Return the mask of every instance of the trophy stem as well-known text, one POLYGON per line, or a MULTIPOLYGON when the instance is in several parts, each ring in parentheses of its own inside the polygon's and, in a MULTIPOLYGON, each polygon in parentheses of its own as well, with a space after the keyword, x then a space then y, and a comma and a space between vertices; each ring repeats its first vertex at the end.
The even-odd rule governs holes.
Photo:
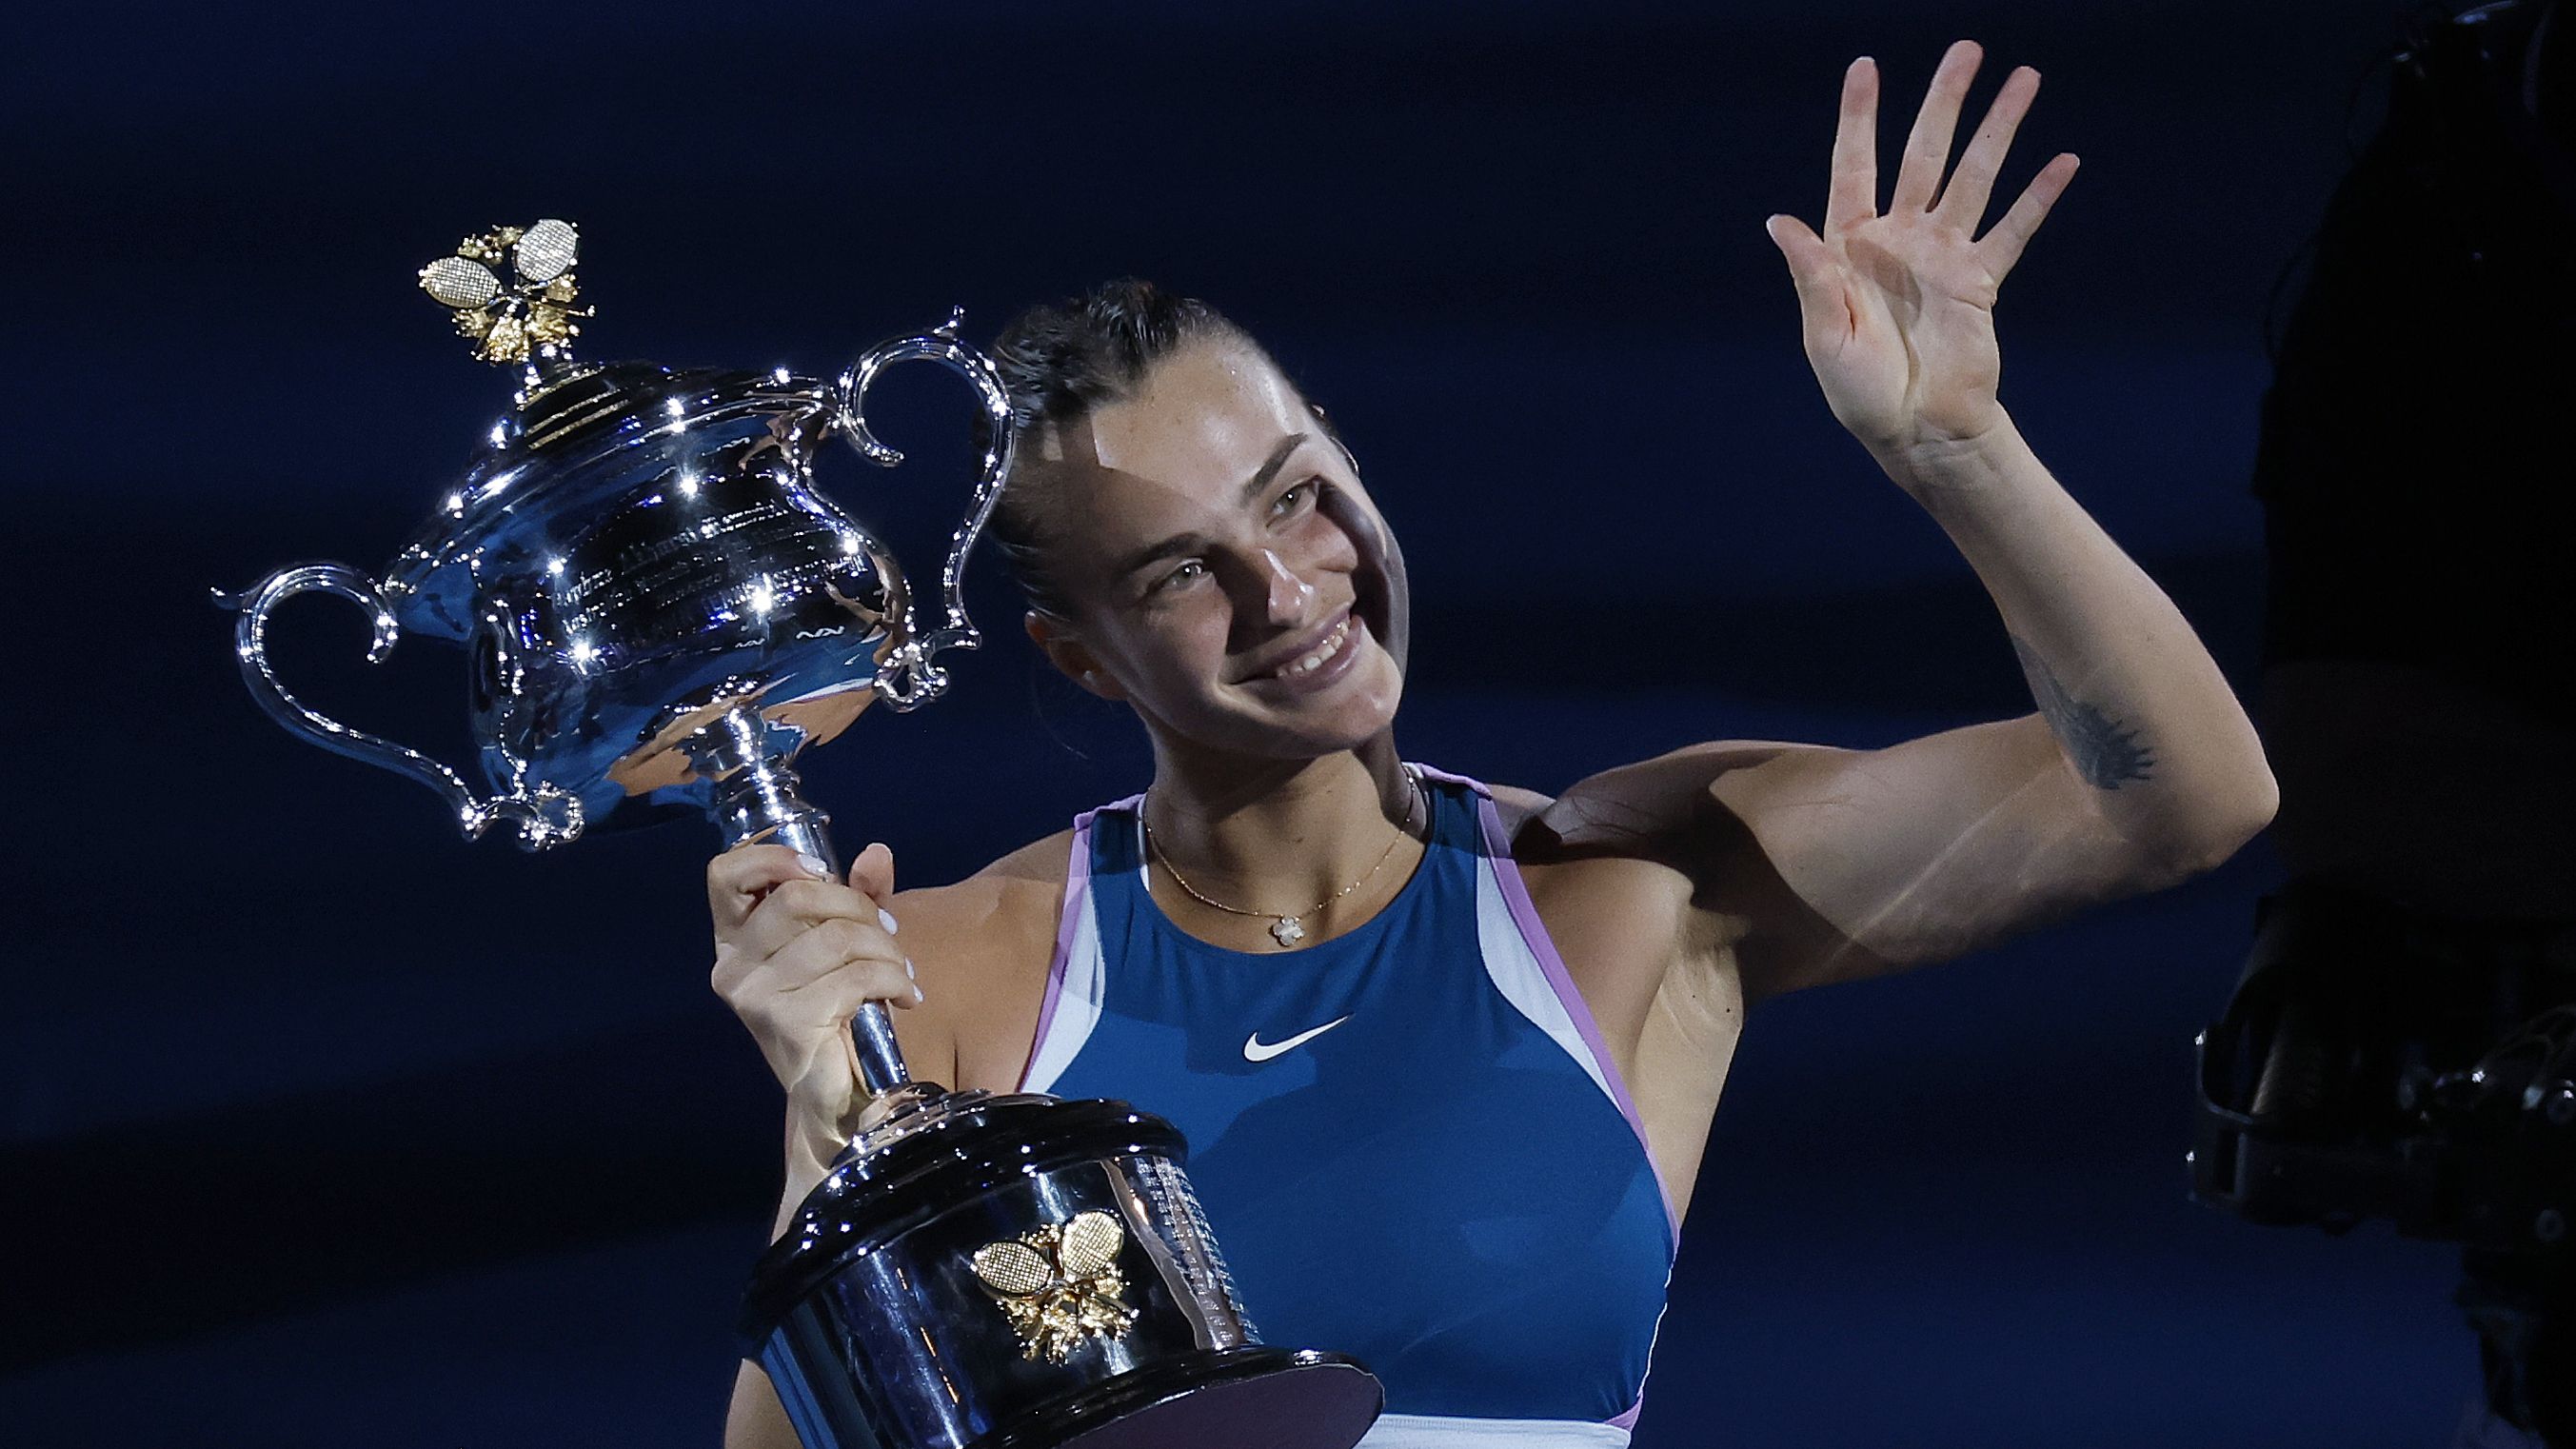
MULTIPOLYGON (((699 772, 713 783, 711 811, 728 848, 755 840, 787 845, 830 879, 840 879, 843 866, 830 840, 828 814, 801 797, 799 778, 785 756, 771 751, 765 720, 747 703, 727 711, 693 738, 691 752, 699 772)), ((872 1000, 864 1004, 849 1024, 863 1087, 873 1096, 882 1096, 912 1081, 884 1005, 872 1000)))

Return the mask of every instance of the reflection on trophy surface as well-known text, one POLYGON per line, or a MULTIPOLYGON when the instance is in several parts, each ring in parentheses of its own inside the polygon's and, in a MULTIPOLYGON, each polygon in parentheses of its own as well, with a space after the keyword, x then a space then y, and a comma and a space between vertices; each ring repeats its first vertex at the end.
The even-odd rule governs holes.
MULTIPOLYGON (((472 467, 379 578, 338 563, 298 564, 220 602, 237 609, 236 648, 250 690, 282 725, 333 751, 413 777, 442 795, 469 837, 507 820, 530 849, 563 845, 591 830, 693 811, 713 818, 727 843, 776 840, 837 876, 827 816, 801 798, 793 763, 802 748, 838 737, 877 699, 904 711, 938 698, 949 682, 935 656, 978 641, 961 603, 960 574, 1009 466, 1009 399, 989 359, 957 337, 961 319, 875 347, 830 384, 791 375, 575 361, 577 231, 554 219, 472 235, 419 275, 481 359, 518 370, 516 402, 472 467), (867 431, 863 401, 883 368, 916 358, 938 361, 977 388, 987 415, 981 474, 939 573, 929 612, 880 538, 816 489, 815 458, 836 433, 881 466, 901 460, 867 431), (320 715, 287 691, 268 663, 265 629, 285 599, 318 590, 369 610, 378 660, 408 631, 464 645, 481 789, 448 764, 320 715)), ((1348 1449, 1378 1413, 1378 1383, 1348 1357, 1260 1345, 1184 1174, 1187 1146, 1171 1125, 1117 1102, 955 1092, 910 1080, 883 1007, 870 1002, 851 1024, 858 1060, 878 1113, 760 1262, 746 1302, 744 1335, 808 1446, 1274 1445, 1282 1449, 1348 1449)))

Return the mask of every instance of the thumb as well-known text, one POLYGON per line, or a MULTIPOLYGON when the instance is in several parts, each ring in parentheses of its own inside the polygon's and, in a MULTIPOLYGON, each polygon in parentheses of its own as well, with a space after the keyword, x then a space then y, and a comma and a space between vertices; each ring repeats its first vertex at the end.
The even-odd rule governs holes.
POLYGON ((1791 272, 1809 335, 1830 338, 1847 333, 1850 323, 1847 304, 1834 276, 1835 264, 1832 254, 1820 237, 1802 221, 1785 214, 1775 214, 1765 220, 1765 230, 1782 254, 1791 272))
POLYGON ((849 884, 884 907, 894 893, 894 863, 890 849, 881 842, 871 842, 853 862, 848 873, 849 884))

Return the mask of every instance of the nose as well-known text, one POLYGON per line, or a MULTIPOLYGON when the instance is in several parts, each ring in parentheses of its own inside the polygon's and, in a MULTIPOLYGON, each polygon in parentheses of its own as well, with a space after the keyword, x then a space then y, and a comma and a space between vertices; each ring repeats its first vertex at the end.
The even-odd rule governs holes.
POLYGON ((1304 580, 1280 558, 1276 551, 1266 548, 1261 551, 1266 568, 1268 618, 1273 624, 1292 625, 1305 620, 1316 592, 1315 587, 1304 580))

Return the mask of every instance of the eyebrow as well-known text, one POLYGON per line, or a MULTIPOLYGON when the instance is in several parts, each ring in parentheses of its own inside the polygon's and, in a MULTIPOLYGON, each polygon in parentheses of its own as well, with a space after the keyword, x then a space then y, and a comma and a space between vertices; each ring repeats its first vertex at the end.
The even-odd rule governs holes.
POLYGON ((1309 439, 1310 434, 1299 432, 1285 437, 1276 445, 1267 459, 1246 482, 1241 492, 1240 501, 1250 503, 1270 485, 1292 454, 1309 439))
MULTIPOLYGON (((1138 570, 1164 559, 1200 551, 1208 541, 1204 535, 1193 531, 1174 535, 1126 556, 1115 567, 1111 576, 1123 580, 1138 570)), ((1240 491, 1239 499, 1248 505, 1270 486, 1296 450, 1310 440, 1311 434, 1300 432, 1285 437, 1275 446, 1265 461, 1247 480, 1240 491)))

